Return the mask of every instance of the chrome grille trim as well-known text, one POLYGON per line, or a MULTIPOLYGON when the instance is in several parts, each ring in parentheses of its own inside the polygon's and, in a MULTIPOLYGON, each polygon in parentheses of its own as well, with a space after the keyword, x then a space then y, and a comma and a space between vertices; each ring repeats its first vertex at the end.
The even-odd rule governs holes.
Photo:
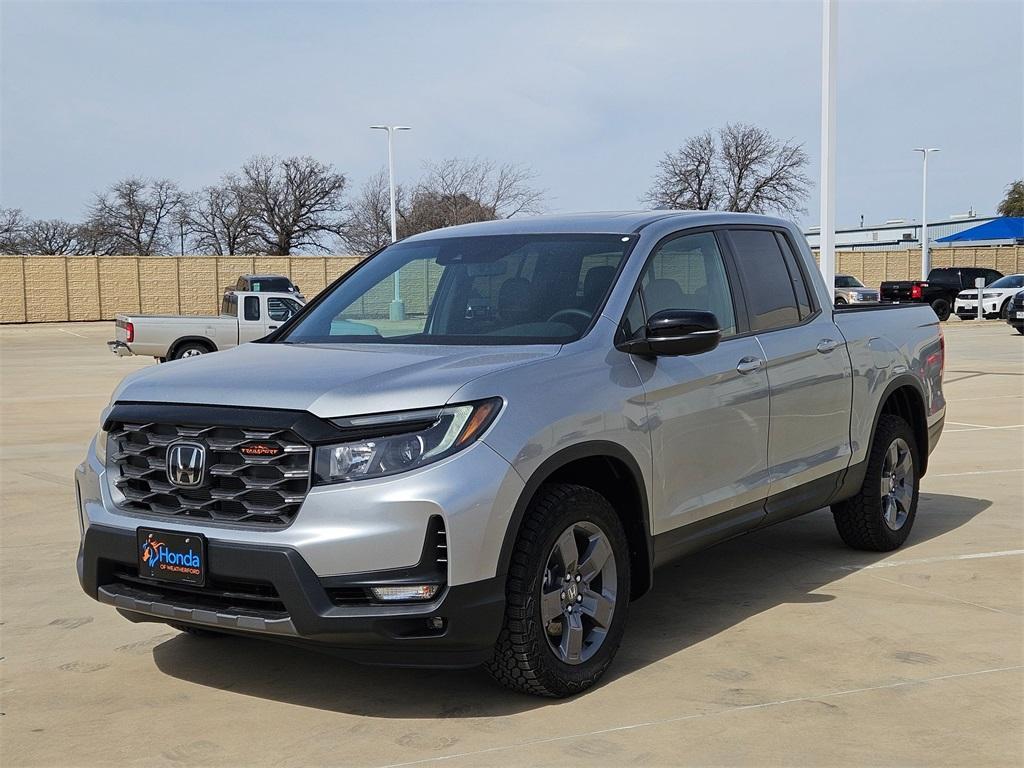
POLYGON ((294 519, 311 486, 312 448, 289 429, 254 429, 226 426, 203 426, 121 422, 110 425, 108 455, 116 474, 114 483, 124 496, 121 507, 127 510, 172 517, 192 518, 230 524, 284 527, 294 519), (202 487, 189 489, 173 486, 167 475, 165 459, 167 447, 180 439, 202 443, 207 449, 206 479, 202 487), (239 450, 242 446, 254 442, 275 446, 281 450, 276 456, 245 456, 239 450))

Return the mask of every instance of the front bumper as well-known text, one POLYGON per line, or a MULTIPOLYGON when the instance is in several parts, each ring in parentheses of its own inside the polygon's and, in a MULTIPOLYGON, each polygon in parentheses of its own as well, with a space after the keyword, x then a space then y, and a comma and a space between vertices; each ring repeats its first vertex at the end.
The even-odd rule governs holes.
MULTIPOLYGON (((318 578, 297 551, 289 547, 248 545, 212 540, 207 543, 208 588, 194 588, 137 578, 137 542, 135 530, 92 525, 83 534, 77 564, 79 578, 84 591, 96 600, 114 606, 130 620, 179 623, 239 634, 256 634, 267 639, 330 647, 357 662, 403 666, 462 667, 477 665, 489 659, 501 625, 504 608, 504 578, 496 577, 469 584, 445 587, 436 599, 422 604, 366 605, 338 605, 356 584, 365 583, 367 575, 318 578)), ((383 571, 372 574, 374 582, 401 579, 404 574, 383 571)))
MULTIPOLYGON (((977 317, 977 299, 967 300, 958 298, 955 302, 954 307, 954 312, 960 317, 966 319, 973 319, 977 317)), ((1001 308, 1000 299, 982 299, 983 316, 998 316, 1001 308)))

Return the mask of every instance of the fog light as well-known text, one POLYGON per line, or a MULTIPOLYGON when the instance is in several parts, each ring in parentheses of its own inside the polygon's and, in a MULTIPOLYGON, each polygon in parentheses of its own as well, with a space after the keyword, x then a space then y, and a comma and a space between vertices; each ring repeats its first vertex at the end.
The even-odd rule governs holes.
POLYGON ((435 596, 439 589, 439 585, 433 584, 426 584, 422 585, 378 586, 371 586, 370 589, 376 600, 384 602, 413 601, 429 600, 435 596))

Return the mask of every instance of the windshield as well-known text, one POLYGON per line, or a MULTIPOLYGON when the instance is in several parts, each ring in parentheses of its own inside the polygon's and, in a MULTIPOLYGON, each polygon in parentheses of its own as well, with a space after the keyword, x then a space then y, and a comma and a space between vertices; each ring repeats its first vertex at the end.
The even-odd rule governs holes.
POLYGON ((1009 275, 1001 278, 995 281, 988 286, 990 288, 1024 288, 1024 275, 1009 275))
POLYGON ((398 244, 388 247, 345 279, 282 338, 289 343, 380 343, 470 345, 565 343, 578 339, 586 332, 609 292, 619 268, 636 239, 635 235, 573 234, 456 237, 398 244))
POLYGON ((864 287, 862 283, 853 276, 839 275, 836 278, 836 287, 843 288, 851 288, 864 287))

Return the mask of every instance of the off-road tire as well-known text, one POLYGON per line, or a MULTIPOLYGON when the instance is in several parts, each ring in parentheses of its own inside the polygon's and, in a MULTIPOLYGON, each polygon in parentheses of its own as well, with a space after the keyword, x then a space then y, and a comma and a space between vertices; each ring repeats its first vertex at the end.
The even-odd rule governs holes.
POLYGON ((604 497, 591 489, 571 484, 553 483, 541 486, 525 514, 512 555, 506 586, 506 605, 504 623, 495 646, 493 657, 485 666, 496 681, 513 690, 534 695, 559 698, 580 693, 596 683, 611 663, 618 647, 625 627, 630 593, 630 559, 628 542, 621 522, 613 507, 604 497), (549 646, 541 617, 539 597, 548 555, 560 535, 570 526, 582 520, 598 526, 607 538, 615 559, 617 576, 616 599, 611 624, 602 643, 592 657, 578 664, 571 665, 562 661, 549 646))
POLYGON ((930 305, 940 321, 947 321, 951 312, 950 302, 945 299, 940 298, 935 300, 930 305))
POLYGON ((915 520, 920 488, 920 453, 911 427, 900 417, 890 414, 883 414, 879 420, 868 458, 868 465, 862 485, 856 495, 831 507, 839 535, 846 544, 855 549, 871 551, 890 551, 898 548, 906 541, 915 520), (913 467, 913 494, 906 520, 898 530, 894 530, 884 521, 881 487, 883 467, 886 454, 893 442, 900 438, 909 446, 913 467))

